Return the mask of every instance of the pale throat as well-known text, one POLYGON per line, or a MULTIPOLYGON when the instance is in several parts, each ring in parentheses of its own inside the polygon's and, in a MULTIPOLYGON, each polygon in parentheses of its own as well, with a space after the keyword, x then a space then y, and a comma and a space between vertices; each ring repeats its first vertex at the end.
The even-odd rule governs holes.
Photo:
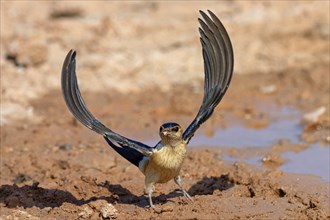
POLYGON ((168 136, 160 135, 163 145, 171 146, 172 147, 176 147, 181 144, 183 143, 182 138, 176 137, 172 137, 168 136))

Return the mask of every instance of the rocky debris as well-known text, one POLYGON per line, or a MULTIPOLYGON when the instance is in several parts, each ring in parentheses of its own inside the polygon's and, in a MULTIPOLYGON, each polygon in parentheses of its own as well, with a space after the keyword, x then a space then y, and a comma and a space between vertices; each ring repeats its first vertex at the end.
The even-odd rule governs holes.
POLYGON ((321 115, 325 113, 326 111, 326 107, 322 106, 318 108, 308 113, 307 113, 303 116, 303 120, 306 122, 310 123, 314 123, 318 121, 321 115))
POLYGON ((81 212, 78 213, 78 216, 83 219, 90 219, 93 213, 93 209, 92 209, 86 205, 81 211, 81 212))
POLYGON ((100 213, 103 219, 113 219, 117 218, 118 213, 117 209, 111 204, 110 203, 106 204, 101 208, 100 213))
POLYGON ((275 169, 282 165, 283 164, 288 160, 286 159, 284 159, 281 155, 275 154, 270 154, 266 155, 266 156, 262 158, 262 162, 264 166, 269 167, 267 168, 275 169))

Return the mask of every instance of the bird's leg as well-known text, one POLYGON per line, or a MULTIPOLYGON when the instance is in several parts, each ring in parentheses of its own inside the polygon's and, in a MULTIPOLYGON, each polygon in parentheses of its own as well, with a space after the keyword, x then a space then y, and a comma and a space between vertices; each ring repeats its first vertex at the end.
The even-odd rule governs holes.
POLYGON ((154 209, 156 208, 153 203, 152 201, 152 197, 153 189, 154 188, 152 183, 148 183, 150 184, 146 184, 146 193, 148 194, 150 207, 154 209))
POLYGON ((193 201, 192 197, 184 190, 181 183, 181 179, 180 176, 176 176, 174 179, 175 183, 179 186, 185 198, 190 199, 192 201, 193 201))

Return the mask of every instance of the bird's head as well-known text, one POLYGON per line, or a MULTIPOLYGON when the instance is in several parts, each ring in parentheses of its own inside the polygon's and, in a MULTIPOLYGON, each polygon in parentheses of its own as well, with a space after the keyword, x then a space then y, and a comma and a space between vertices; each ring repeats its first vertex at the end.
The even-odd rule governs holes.
POLYGON ((182 139, 183 130, 179 124, 171 122, 163 124, 160 128, 159 133, 163 143, 167 145, 176 146, 182 139))

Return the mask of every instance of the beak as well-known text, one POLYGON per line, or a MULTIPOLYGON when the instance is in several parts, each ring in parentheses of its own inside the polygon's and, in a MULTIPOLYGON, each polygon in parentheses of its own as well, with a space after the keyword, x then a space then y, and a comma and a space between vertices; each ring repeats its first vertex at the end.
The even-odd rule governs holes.
POLYGON ((168 131, 164 131, 162 132, 164 136, 166 136, 170 133, 168 131))

